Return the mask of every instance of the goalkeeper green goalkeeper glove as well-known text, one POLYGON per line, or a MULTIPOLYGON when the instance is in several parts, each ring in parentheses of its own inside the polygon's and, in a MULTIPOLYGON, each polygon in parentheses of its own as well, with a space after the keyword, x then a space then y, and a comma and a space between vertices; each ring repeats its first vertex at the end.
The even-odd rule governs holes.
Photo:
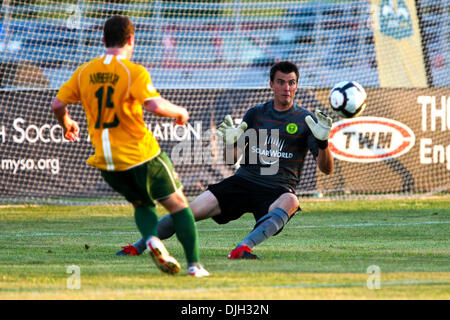
POLYGON ((234 122, 231 116, 227 115, 224 120, 218 127, 216 134, 222 138, 225 144, 232 144, 236 143, 236 142, 242 134, 247 128, 248 126, 246 122, 242 121, 239 126, 235 127, 234 122))
POLYGON ((332 119, 320 110, 316 110, 315 113, 318 121, 317 124, 311 116, 307 116, 305 119, 306 122, 313 134, 318 141, 318 147, 321 149, 326 149, 328 145, 328 140, 330 133, 332 125, 332 119))

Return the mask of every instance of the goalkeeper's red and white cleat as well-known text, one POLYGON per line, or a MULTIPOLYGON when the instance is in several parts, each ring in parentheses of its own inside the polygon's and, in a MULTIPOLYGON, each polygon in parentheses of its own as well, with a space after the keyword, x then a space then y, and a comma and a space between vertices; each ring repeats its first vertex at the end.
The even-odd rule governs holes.
POLYGON ((193 265, 195 266, 190 266, 188 269, 188 273, 190 276, 197 277, 205 277, 210 275, 210 274, 203 266, 199 265, 193 265))
POLYGON ((127 245, 129 246, 123 246, 121 250, 116 253, 116 256, 128 255, 133 256, 137 256, 141 254, 143 252, 139 252, 136 247, 130 244, 127 245))
POLYGON ((228 256, 229 259, 258 259, 260 258, 256 255, 250 252, 253 250, 246 245, 242 245, 232 250, 228 256))
POLYGON ((161 271, 172 275, 177 273, 181 270, 181 266, 175 258, 170 255, 164 245, 159 238, 152 236, 147 242, 147 247, 152 258, 156 265, 161 271))

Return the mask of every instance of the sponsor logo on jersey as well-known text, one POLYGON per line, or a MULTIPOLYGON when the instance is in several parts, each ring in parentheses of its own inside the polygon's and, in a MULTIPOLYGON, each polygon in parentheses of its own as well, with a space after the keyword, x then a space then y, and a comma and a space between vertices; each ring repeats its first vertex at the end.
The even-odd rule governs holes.
POLYGON ((256 146, 251 147, 252 152, 258 154, 261 162, 266 165, 272 165, 278 162, 280 158, 289 159, 293 158, 294 154, 290 152, 283 152, 283 148, 285 143, 285 140, 273 135, 268 135, 265 140, 264 144, 264 148, 260 148, 256 146))
POLYGON ((335 123, 330 133, 329 144, 331 150, 336 159, 353 162, 371 162, 384 161, 389 159, 398 157, 406 153, 414 146, 415 138, 413 131, 403 123, 390 119, 378 117, 360 117, 352 119, 342 120, 335 123))
POLYGON ((286 127, 286 132, 290 134, 294 134, 298 131, 298 127, 297 124, 293 123, 289 123, 286 127))

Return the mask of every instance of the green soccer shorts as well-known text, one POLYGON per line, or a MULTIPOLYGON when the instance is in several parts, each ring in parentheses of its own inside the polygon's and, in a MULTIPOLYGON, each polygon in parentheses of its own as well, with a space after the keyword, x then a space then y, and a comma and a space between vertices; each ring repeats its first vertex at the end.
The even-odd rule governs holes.
POLYGON ((109 171, 101 170, 101 174, 104 180, 116 191, 125 197, 131 203, 136 206, 155 206, 155 200, 163 200, 168 197, 182 187, 182 185, 175 172, 171 161, 165 152, 161 152, 158 156, 140 165, 124 171, 109 171))

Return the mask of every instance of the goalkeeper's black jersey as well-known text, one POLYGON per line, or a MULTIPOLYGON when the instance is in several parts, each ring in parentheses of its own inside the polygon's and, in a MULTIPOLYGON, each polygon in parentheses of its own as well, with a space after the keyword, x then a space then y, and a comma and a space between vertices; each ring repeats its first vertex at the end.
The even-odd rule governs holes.
POLYGON ((305 121, 306 116, 311 115, 316 122, 316 117, 311 112, 295 104, 289 110, 281 112, 274 109, 273 101, 250 108, 245 114, 243 119, 248 125, 246 132, 242 136, 237 146, 246 144, 244 155, 241 161, 241 165, 235 174, 244 178, 268 187, 281 187, 294 192, 299 181, 306 155, 309 149, 316 159, 318 152, 318 146, 315 138, 305 121), (278 130, 278 135, 274 130, 278 130))

